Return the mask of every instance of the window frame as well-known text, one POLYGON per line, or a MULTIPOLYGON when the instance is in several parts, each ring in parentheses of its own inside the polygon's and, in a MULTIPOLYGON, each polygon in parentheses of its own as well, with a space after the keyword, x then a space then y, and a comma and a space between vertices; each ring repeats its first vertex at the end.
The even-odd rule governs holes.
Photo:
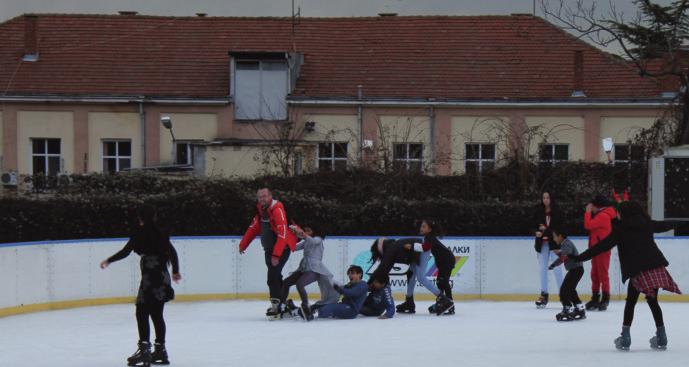
POLYGON ((289 111, 286 99, 283 101, 284 105, 280 107, 284 109, 285 118, 274 118, 270 116, 264 116, 264 105, 263 78, 264 64, 269 63, 279 63, 285 65, 285 74, 286 78, 285 91, 285 96, 289 95, 291 85, 290 66, 288 60, 283 58, 241 58, 233 57, 231 64, 231 94, 235 121, 241 122, 262 121, 287 121, 289 111), (258 118, 248 118, 238 117, 238 107, 237 98, 238 90, 237 85, 238 65, 243 63, 258 63, 258 70, 259 74, 258 78, 259 98, 258 104, 259 104, 258 118))
POLYGON ((30 138, 30 157, 31 171, 33 175, 36 175, 34 161, 34 157, 43 157, 44 161, 45 177, 53 176, 50 174, 50 164, 49 162, 51 157, 53 158, 57 157, 59 160, 59 167, 57 172, 53 175, 57 176, 63 173, 64 169, 63 164, 64 164, 62 154, 62 138, 48 138, 41 137, 37 138, 30 138), (48 144, 49 140, 57 140, 59 144, 59 153, 49 153, 48 144), (43 140, 45 152, 43 153, 34 153, 34 142, 39 140, 43 140))
POLYGON ((111 174, 120 172, 125 170, 121 168, 121 160, 128 159, 129 161, 129 168, 124 169, 131 169, 132 167, 133 148, 132 143, 132 139, 109 139, 101 139, 101 152, 102 172, 104 173, 111 174), (129 148, 130 154, 129 156, 124 156, 119 154, 120 150, 120 143, 128 143, 130 144, 129 148), (115 143, 115 154, 113 157, 112 155, 106 156, 105 151, 105 145, 108 143, 115 143), (106 159, 110 160, 111 159, 115 159, 115 171, 113 172, 109 171, 105 162, 106 159))
POLYGON ((495 167, 497 151, 497 146, 495 143, 481 142, 465 142, 465 156, 464 154, 465 166, 464 164, 465 173, 468 172, 467 167, 468 162, 478 162, 478 172, 479 174, 483 173, 483 162, 489 162, 493 163, 493 170, 495 167), (489 159, 483 158, 483 145, 493 145, 493 158, 489 159), (471 145, 478 145, 478 158, 467 158, 468 146, 471 145))
POLYGON ((333 172, 337 171, 336 166, 337 161, 345 161, 345 170, 349 168, 349 146, 348 142, 319 142, 317 146, 316 153, 316 167, 318 171, 321 171, 321 161, 329 161, 331 165, 329 170, 333 172), (345 144, 345 157, 335 157, 335 148, 336 144, 345 144), (321 146, 326 144, 330 145, 330 157, 326 157, 324 158, 320 156, 321 146))
POLYGON ((393 145, 393 155, 392 157, 393 167, 397 167, 396 164, 398 162, 403 162, 404 168, 407 172, 412 172, 410 166, 412 162, 420 162, 420 169, 419 173, 424 173, 424 144, 419 142, 407 142, 401 143, 396 141, 393 145), (411 145, 420 145, 421 149, 421 158, 410 158, 411 145), (396 148, 402 145, 405 147, 405 156, 402 158, 398 158, 395 156, 396 148))
POLYGON ((566 162, 570 161, 570 152, 569 148, 570 144, 568 143, 542 143, 538 145, 538 160, 539 164, 548 164, 553 166, 559 163, 566 162), (565 146, 567 149, 567 159, 557 159, 555 154, 556 150, 556 146, 565 146), (542 159, 541 154, 543 146, 551 146, 551 160, 546 160, 542 159))
POLYGON ((615 143, 613 146, 613 157, 612 161, 613 165, 625 165, 642 164, 646 161, 645 156, 646 152, 644 147, 642 145, 634 144, 630 142, 624 143, 615 143), (617 154, 618 146, 624 146, 627 150, 627 159, 617 159, 617 154), (643 158, 639 160, 633 159, 633 155, 632 152, 635 147, 637 148, 641 148, 643 153, 643 158))

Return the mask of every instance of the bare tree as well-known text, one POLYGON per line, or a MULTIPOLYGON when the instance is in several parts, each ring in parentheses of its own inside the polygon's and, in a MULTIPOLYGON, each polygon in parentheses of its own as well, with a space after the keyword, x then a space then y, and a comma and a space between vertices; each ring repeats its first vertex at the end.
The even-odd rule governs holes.
POLYGON ((633 0, 638 7, 637 13, 629 20, 610 2, 608 12, 600 13, 595 0, 588 4, 583 0, 570 1, 558 0, 540 0, 541 8, 546 18, 554 20, 557 25, 596 45, 606 47, 615 44, 621 51, 621 56, 637 68, 641 76, 656 78, 661 82, 679 82, 675 97, 666 114, 648 131, 641 132, 646 137, 640 142, 659 144, 649 147, 649 151, 660 151, 663 147, 689 143, 689 50, 687 46, 689 39, 689 0, 677 0, 666 6, 656 4, 649 0, 633 0))

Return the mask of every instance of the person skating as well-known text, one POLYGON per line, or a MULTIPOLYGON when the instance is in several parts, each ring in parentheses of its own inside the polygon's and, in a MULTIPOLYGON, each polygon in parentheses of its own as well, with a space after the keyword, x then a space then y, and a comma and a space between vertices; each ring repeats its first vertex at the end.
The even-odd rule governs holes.
MULTIPOLYGON (((541 195, 541 200, 535 211, 533 222, 535 230, 534 248, 537 254, 537 258, 539 267, 540 287, 540 295, 535 302, 537 308, 545 308, 549 300, 548 277, 548 266, 556 257, 551 250, 553 249, 552 243, 551 228, 555 226, 559 226, 562 219, 562 215, 552 196, 551 192, 545 190, 541 195)), ((563 281, 562 267, 557 266, 553 272, 558 289, 560 289, 563 281)))
POLYGON ((557 245, 558 249, 553 250, 560 257, 548 267, 550 270, 563 263, 567 272, 559 292, 560 300, 563 306, 563 310, 555 316, 557 321, 568 321, 586 319, 585 308, 578 295, 576 288, 584 273, 584 269, 582 263, 572 259, 572 257, 578 255, 578 251, 576 247, 567 237, 564 231, 560 228, 556 227, 551 227, 551 239, 557 245))
MULTIPOLYGON (((584 218, 584 228, 589 234, 588 248, 595 247, 601 240, 609 235, 611 231, 611 220, 616 217, 616 211, 605 196, 599 194, 594 197, 586 207, 584 218)), ((592 260, 591 268, 592 298, 586 305, 586 310, 594 310, 605 311, 609 305, 610 295, 609 268, 611 254, 609 251, 604 253, 592 260)))
POLYGON ((360 266, 353 265, 346 271, 350 282, 343 286, 335 284, 334 286, 335 290, 343 295, 341 302, 333 304, 328 304, 321 307, 317 308, 315 312, 318 318, 355 319, 360 312, 367 295, 368 285, 362 280, 363 274, 363 270, 360 266))
MULTIPOLYGON (((372 277, 379 277, 383 274, 388 274, 396 262, 410 265, 411 270, 415 268, 412 265, 418 266, 420 255, 423 251, 423 241, 417 238, 404 238, 395 240, 382 237, 373 242, 371 249, 371 262, 381 261, 379 265, 374 272, 372 277)), ((437 305, 436 312, 441 314, 446 311, 452 306, 452 302, 444 295, 426 278, 422 271, 416 272, 423 275, 418 278, 424 286, 428 284, 427 288, 437 297, 437 305)), ((411 297, 407 296, 404 311, 410 313, 415 313, 415 306, 411 297)))
POLYGON ((281 312, 280 301, 283 283, 282 270, 289 258, 290 252, 296 249, 297 237, 288 227, 287 215, 282 203, 274 199, 268 188, 260 188, 257 192, 257 213, 254 217, 249 227, 240 242, 239 247, 240 254, 244 254, 246 250, 256 236, 260 235, 264 253, 264 257, 267 270, 267 283, 269 291, 271 305, 265 315, 270 319, 278 319, 281 312))
POLYGON ((138 350, 126 360, 130 366, 140 365, 147 366, 151 363, 162 364, 170 364, 165 346, 166 328, 164 317, 164 304, 174 298, 174 291, 171 285, 171 279, 178 282, 181 278, 177 253, 166 234, 162 233, 155 222, 155 209, 148 207, 141 207, 132 218, 136 223, 133 233, 126 245, 118 252, 100 263, 100 268, 105 269, 112 263, 125 258, 133 251, 140 256, 141 281, 136 300, 136 317, 139 337, 138 350), (153 322, 156 336, 154 350, 151 354, 149 317, 153 322), (172 278, 168 270, 169 264, 172 268, 172 278))
MULTIPOLYGON (((420 230, 420 234, 424 236, 423 245, 424 250, 430 249, 430 251, 433 256, 437 271, 436 283, 438 288, 449 302, 447 308, 444 314, 451 315, 455 314, 455 307, 453 301, 452 288, 450 282, 450 277, 456 261, 455 257, 451 250, 444 245, 439 239, 442 234, 441 226, 436 222, 430 219, 425 219, 421 221, 420 230)), ((434 304, 429 307, 429 313, 437 313, 437 305, 440 300, 438 298, 434 304)))
POLYGON ((628 281, 627 294, 621 335, 613 341, 618 350, 629 350, 631 343, 630 329, 632 324, 636 302, 641 293, 646 294, 646 300, 653 316, 656 327, 656 334, 649 341, 652 349, 665 350, 668 342, 661 308, 658 302, 658 291, 661 289, 680 294, 681 292, 666 268, 669 264, 655 242, 652 233, 661 233, 672 229, 673 223, 652 221, 639 204, 631 201, 620 203, 618 214, 618 219, 613 220, 611 234, 597 245, 572 258, 577 261, 585 261, 596 257, 617 246, 623 283, 628 281))
POLYGON ((369 283, 369 293, 364 302, 360 312, 363 316, 376 316, 380 319, 386 319, 393 318, 395 313, 395 307, 394 302, 389 284, 389 276, 386 274, 382 274, 377 278, 372 278, 369 283))
POLYGON ((323 244, 325 236, 316 232, 310 227, 301 228, 295 225, 289 227, 301 240, 296 246, 295 251, 303 250, 303 257, 296 271, 284 279, 281 298, 281 302, 286 305, 286 311, 293 312, 300 308, 299 314, 303 316, 305 320, 310 321, 313 319, 307 293, 305 287, 314 282, 318 281, 321 294, 321 298, 320 305, 332 303, 336 303, 339 298, 339 293, 336 292, 332 285, 333 274, 327 268, 322 261, 324 250, 323 244), (292 285, 296 285, 301 300, 301 304, 298 308, 291 300, 286 300, 289 294, 289 290, 292 285))

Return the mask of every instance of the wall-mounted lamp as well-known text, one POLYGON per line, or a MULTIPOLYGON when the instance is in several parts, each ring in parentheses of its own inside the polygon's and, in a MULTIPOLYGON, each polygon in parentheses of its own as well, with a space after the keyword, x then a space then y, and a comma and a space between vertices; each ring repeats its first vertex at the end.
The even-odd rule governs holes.
POLYGON ((169 130, 172 138, 173 143, 177 142, 176 141, 173 131, 172 121, 170 117, 168 116, 163 116, 160 121, 161 123, 164 127, 165 128, 169 130))
POLYGON ((603 138, 602 141, 603 150, 605 151, 608 159, 608 163, 612 163, 613 162, 611 152, 612 154, 613 146, 614 146, 612 138, 608 137, 609 138, 603 138))
POLYGON ((305 121, 305 126, 304 128, 307 133, 310 133, 315 131, 315 128, 316 122, 312 121, 307 121, 306 123, 305 121))

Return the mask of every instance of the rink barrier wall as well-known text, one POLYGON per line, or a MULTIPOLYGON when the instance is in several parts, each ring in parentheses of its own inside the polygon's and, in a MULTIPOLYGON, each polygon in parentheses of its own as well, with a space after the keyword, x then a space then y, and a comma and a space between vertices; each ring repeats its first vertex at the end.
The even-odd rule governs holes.
MULTIPOLYGON (((0 244, 0 317, 29 312, 133 302, 140 280, 139 257, 134 255, 112 264, 106 270, 99 269, 99 262, 123 248, 127 238, 116 238, 0 244)), ((441 240, 455 253, 457 264, 453 272, 453 292, 458 300, 479 299, 501 301, 533 301, 540 291, 537 261, 531 237, 446 237, 441 240)), ((260 241, 255 241, 242 256, 237 250, 240 236, 218 236, 214 237, 176 237, 172 240, 179 254, 182 282, 174 285, 177 301, 186 302, 243 299, 267 299, 266 270, 260 241)), ((368 262, 370 245, 377 237, 332 237, 326 238, 324 262, 333 273, 337 282, 345 283, 345 271, 350 264, 359 264, 368 274, 376 268, 368 262)), ((682 290, 689 287, 689 237, 660 237, 655 240, 670 262, 669 271, 682 290)), ((626 289, 621 281, 617 251, 613 248, 610 269, 612 299, 623 299, 626 289)), ((406 288, 406 265, 391 270, 391 283, 396 298, 402 299, 406 288)), ((577 288, 583 296, 590 294, 590 262, 585 262, 585 276, 577 288)), ((292 254, 283 272, 285 276, 296 269, 302 254, 297 252, 292 254)), ((661 301, 689 301, 689 296, 662 292, 661 301)), ((417 284, 415 299, 432 300, 432 294, 417 284)), ((570 237, 581 252, 587 247, 587 239, 582 237, 570 237)), ((558 292, 553 276, 549 274, 549 291, 554 301, 558 292)), ((318 300, 318 289, 315 284, 308 287, 311 300, 318 300)), ((434 264, 427 269, 427 276, 434 280, 434 264)))

